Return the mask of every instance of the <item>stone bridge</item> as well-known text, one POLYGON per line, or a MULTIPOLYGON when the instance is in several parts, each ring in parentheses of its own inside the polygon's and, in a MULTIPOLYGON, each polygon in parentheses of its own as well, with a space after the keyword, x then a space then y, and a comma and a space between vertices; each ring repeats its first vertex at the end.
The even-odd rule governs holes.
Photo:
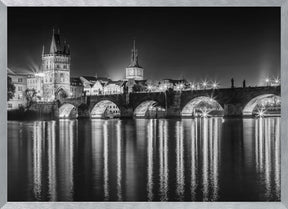
POLYGON ((168 90, 165 92, 157 92, 137 93, 110 95, 104 95, 76 98, 78 99, 66 99, 58 103, 58 111, 55 112, 55 116, 59 117, 62 113, 66 117, 70 117, 70 113, 74 111, 74 117, 91 117, 91 114, 103 114, 107 107, 116 108, 119 113, 119 117, 133 117, 142 111, 144 114, 151 107, 158 107, 165 111, 165 116, 170 117, 179 117, 184 115, 184 113, 189 115, 198 104, 207 102, 214 106, 217 110, 223 111, 224 116, 245 116, 252 115, 253 110, 261 99, 264 99, 272 96, 278 98, 280 102, 280 86, 275 87, 255 87, 237 88, 217 89, 213 89, 176 92, 177 91, 168 90))

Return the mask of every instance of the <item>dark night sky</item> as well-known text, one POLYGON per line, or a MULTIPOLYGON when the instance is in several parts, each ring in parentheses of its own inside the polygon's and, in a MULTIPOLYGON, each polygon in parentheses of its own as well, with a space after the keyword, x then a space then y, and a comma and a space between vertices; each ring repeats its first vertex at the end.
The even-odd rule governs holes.
POLYGON ((242 85, 242 81, 246 78, 246 84, 251 86, 263 84, 265 77, 275 77, 280 76, 280 8, 158 8, 66 8, 10 8, 8 10, 8 67, 18 72, 36 69, 41 63, 42 46, 44 43, 47 52, 49 48, 52 34, 52 28, 60 28, 62 40, 66 40, 70 43, 72 57, 71 76, 90 75, 106 76, 112 79, 120 79, 124 77, 125 67, 129 64, 132 42, 135 37, 139 53, 139 62, 144 68, 144 75, 146 79, 172 78, 177 79, 183 77, 191 81, 216 80, 223 86, 230 86, 230 80, 233 76, 236 86, 242 85))

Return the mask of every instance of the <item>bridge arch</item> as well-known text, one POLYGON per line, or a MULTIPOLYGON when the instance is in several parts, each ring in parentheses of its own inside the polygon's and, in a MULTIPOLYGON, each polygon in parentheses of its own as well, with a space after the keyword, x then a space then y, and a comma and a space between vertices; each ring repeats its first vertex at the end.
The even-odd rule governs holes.
POLYGON ((100 101, 94 105, 90 113, 92 119, 93 118, 110 118, 119 117, 121 116, 121 112, 118 106, 113 102, 109 100, 103 100, 101 101, 100 101))
POLYGON ((255 97, 248 102, 243 109, 243 116, 251 116, 258 113, 255 111, 259 111, 259 109, 260 109, 267 111, 267 110, 271 113, 269 114, 278 113, 280 114, 280 110, 281 100, 280 96, 273 94, 264 94, 255 97))
POLYGON ((137 117, 144 118, 142 117, 154 118, 161 117, 165 116, 166 111, 165 108, 161 107, 158 102, 157 102, 154 100, 148 100, 141 103, 135 108, 134 112, 134 116, 137 117))
POLYGON ((67 90, 65 90, 61 87, 60 87, 56 89, 55 94, 55 98, 58 100, 62 100, 70 96, 68 94, 66 91, 67 90))
POLYGON ((183 108, 181 112, 181 116, 186 117, 199 117, 197 116, 205 117, 210 116, 208 115, 215 116, 223 116, 224 114, 224 110, 222 106, 214 99, 210 97, 204 96, 201 96, 194 98, 187 103, 183 108))
POLYGON ((68 103, 64 104, 59 108, 59 118, 77 118, 78 116, 78 112, 77 108, 73 105, 68 103))

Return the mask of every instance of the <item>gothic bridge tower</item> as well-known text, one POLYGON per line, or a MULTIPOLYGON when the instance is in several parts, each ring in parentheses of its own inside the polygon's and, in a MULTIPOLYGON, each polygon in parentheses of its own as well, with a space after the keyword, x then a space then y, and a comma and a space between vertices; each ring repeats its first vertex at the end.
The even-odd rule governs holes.
POLYGON ((130 64, 126 69, 126 79, 143 80, 144 74, 144 69, 139 65, 138 60, 138 51, 135 46, 135 41, 134 39, 133 47, 131 55, 131 59, 130 64))
POLYGON ((70 64, 71 60, 70 53, 70 48, 66 41, 62 44, 60 38, 60 30, 56 34, 53 28, 52 40, 51 41, 50 49, 49 53, 45 53, 43 45, 42 58, 42 67, 44 76, 43 83, 43 97, 45 101, 53 101, 54 99, 58 99, 65 98, 70 96, 70 64))

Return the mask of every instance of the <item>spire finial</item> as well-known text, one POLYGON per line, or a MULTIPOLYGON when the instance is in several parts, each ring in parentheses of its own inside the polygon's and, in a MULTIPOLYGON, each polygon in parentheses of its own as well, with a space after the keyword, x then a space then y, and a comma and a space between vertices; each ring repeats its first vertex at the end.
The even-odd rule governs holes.
POLYGON ((53 26, 52 30, 53 36, 55 34, 55 30, 53 26))
POLYGON ((44 45, 43 43, 42 52, 42 57, 44 55, 45 47, 44 49, 44 45))
POLYGON ((136 43, 134 42, 136 42, 134 38, 133 43, 133 48, 134 52, 136 49, 136 43))
POLYGON ((55 31, 53 26, 53 31, 51 43, 50 48, 50 54, 53 54, 57 52, 57 49, 55 37, 55 31))
POLYGON ((58 28, 58 34, 60 34, 60 28, 58 28))

